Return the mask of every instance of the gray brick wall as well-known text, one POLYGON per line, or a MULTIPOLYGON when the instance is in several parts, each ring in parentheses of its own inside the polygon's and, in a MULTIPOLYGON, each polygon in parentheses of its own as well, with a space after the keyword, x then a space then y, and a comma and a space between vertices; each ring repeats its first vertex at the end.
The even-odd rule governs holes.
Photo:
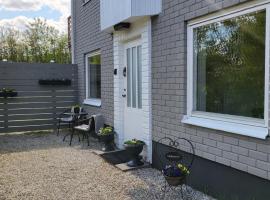
MULTIPOLYGON (((186 58, 187 47, 186 46, 186 22, 194 18, 228 7, 244 2, 243 0, 163 0, 163 12, 158 16, 152 18, 152 91, 152 100, 153 116, 152 123, 153 139, 156 141, 162 137, 166 136, 175 137, 184 137, 191 140, 194 144, 196 149, 196 154, 204 158, 212 160, 217 162, 270 180, 270 140, 260 140, 223 132, 197 127, 184 125, 180 122, 182 118, 186 113, 186 75, 187 71, 186 58)), ((183 150, 186 149, 183 145, 183 150)))
MULTIPOLYGON (((181 124, 181 119, 186 113, 186 75, 187 71, 186 60, 186 22, 194 18, 228 7, 236 5, 246 0, 163 0, 163 12, 158 16, 152 18, 152 116, 152 125, 153 139, 156 141, 162 137, 166 136, 177 137, 184 137, 191 140, 194 144, 197 155, 202 157, 270 180, 270 140, 262 140, 241 136, 234 134, 181 124)), ((75 61, 79 68, 79 98, 81 102, 85 97, 85 77, 84 54, 100 49, 102 54, 102 108, 87 107, 90 113, 96 113, 101 112, 105 117, 108 124, 113 124, 113 43, 111 35, 104 32, 100 32, 99 0, 92 0, 83 7, 80 1, 73 0, 75 15, 75 47, 75 61)), ((184 146, 182 146, 183 151, 188 149, 184 146)))
POLYGON ((73 0, 73 23, 74 27, 73 31, 74 35, 75 51, 75 63, 78 64, 79 88, 79 101, 82 103, 85 98, 86 93, 85 84, 85 54, 90 53, 97 50, 101 50, 101 60, 102 64, 101 73, 101 97, 102 103, 101 108, 84 105, 84 106, 90 114, 94 114, 99 113, 103 114, 108 124, 113 125, 113 58, 113 51, 112 47, 113 43, 112 36, 108 33, 100 31, 100 9, 99 0, 92 0, 88 3, 82 6, 82 1, 77 0, 73 0))

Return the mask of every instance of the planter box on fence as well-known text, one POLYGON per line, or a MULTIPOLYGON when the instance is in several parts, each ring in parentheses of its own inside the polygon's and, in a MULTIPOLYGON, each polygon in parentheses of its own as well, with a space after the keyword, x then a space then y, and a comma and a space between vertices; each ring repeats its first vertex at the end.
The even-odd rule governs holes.
POLYGON ((50 85, 48 86, 54 85, 67 86, 71 85, 71 80, 69 79, 41 79, 40 81, 39 79, 39 84, 42 85, 50 85))

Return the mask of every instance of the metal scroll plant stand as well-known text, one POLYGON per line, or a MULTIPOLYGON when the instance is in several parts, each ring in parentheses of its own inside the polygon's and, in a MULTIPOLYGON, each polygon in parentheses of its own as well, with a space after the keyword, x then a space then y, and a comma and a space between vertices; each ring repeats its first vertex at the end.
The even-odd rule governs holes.
POLYGON ((194 161, 195 156, 195 152, 193 144, 187 139, 185 138, 180 138, 173 140, 174 139, 168 137, 164 137, 159 140, 156 144, 156 145, 159 143, 168 144, 169 148, 169 150, 165 151, 159 151, 158 154, 159 158, 158 163, 162 168, 163 169, 162 173, 164 177, 165 181, 164 182, 164 186, 162 187, 163 195, 163 199, 166 199, 166 194, 169 192, 180 188, 181 196, 183 200, 189 199, 193 199, 193 192, 186 186, 187 180, 187 176, 170 177, 165 174, 164 172, 165 168, 169 165, 173 168, 177 167, 177 165, 181 164, 185 165, 188 171, 191 172, 191 168, 194 161), (190 144, 191 152, 191 158, 187 158, 187 156, 180 154, 176 149, 181 146, 181 142, 186 142, 189 146, 190 144))

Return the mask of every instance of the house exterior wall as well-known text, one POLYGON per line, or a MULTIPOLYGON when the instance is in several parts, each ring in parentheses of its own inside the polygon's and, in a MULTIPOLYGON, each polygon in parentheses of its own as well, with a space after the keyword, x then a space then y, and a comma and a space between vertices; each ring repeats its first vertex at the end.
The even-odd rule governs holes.
MULTIPOLYGON (((233 0, 191 0, 187 1, 183 0, 163 0, 162 13, 152 19, 152 121, 152 130, 153 140, 157 141, 161 138, 167 136, 175 138, 182 137, 189 139, 195 146, 196 155, 209 160, 270 180, 270 139, 263 140, 241 136, 235 134, 182 124, 181 120, 187 112, 186 102, 187 84, 187 22, 197 17, 203 16, 222 9, 237 5, 244 2, 251 2, 253 1, 233 0)), ((189 152, 189 147, 183 144, 180 149, 189 152)))
POLYGON ((113 41, 112 36, 108 33, 100 31, 100 0, 92 0, 87 3, 83 5, 82 1, 72 0, 73 33, 74 51, 74 61, 78 66, 78 74, 79 98, 79 102, 83 102, 86 97, 86 93, 85 84, 86 80, 85 71, 85 55, 94 51, 99 50, 101 51, 101 107, 96 107, 87 105, 83 105, 90 114, 94 114, 101 113, 105 118, 107 124, 113 125, 113 109, 114 105, 113 96, 113 68, 114 70, 113 61, 113 41))
MULTIPOLYGON (((165 136, 175 137, 176 138, 183 137, 191 140, 195 147, 196 155, 201 157, 248 173, 262 178, 270 180, 270 139, 262 140, 214 130, 182 124, 181 121, 183 117, 187 112, 186 104, 187 84, 187 21, 236 5, 247 2, 253 2, 246 0, 162 0, 162 13, 152 18, 152 107, 152 139, 156 141, 165 136)), ((114 126, 114 82, 113 71, 114 67, 113 54, 113 40, 111 35, 105 32, 100 32, 100 17, 99 0, 93 0, 82 7, 81 1, 73 1, 73 20, 74 50, 75 48, 74 60, 79 69, 79 101, 83 102, 85 95, 85 76, 84 55, 99 49, 101 50, 102 66, 102 103, 101 108, 85 106, 90 114, 101 113, 105 116, 106 123, 114 126)), ((189 148, 183 144, 181 150, 189 152, 189 148)))

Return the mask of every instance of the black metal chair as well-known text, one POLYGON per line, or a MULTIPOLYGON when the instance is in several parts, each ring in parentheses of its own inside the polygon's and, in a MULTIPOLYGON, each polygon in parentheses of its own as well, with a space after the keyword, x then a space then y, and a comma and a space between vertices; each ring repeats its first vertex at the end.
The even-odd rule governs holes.
MULTIPOLYGON (((99 115, 91 115, 93 116, 86 118, 88 119, 80 120, 78 121, 76 126, 74 126, 72 131, 70 143, 71 146, 72 139, 75 132, 76 132, 80 133, 78 135, 81 133, 83 135, 83 139, 86 138, 89 146, 89 138, 90 136, 94 138, 98 139, 98 141, 100 141, 100 137, 98 135, 98 131, 99 127, 104 127, 105 124, 104 123, 102 115, 98 114, 99 115), (100 119, 102 119, 99 124, 96 124, 97 116, 102 118, 100 119)), ((80 137, 78 136, 79 137, 79 141, 80 141, 80 137)))
POLYGON ((59 115, 57 119, 58 120, 57 131, 57 136, 59 135, 60 127, 61 129, 61 124, 68 124, 69 128, 73 128, 73 127, 75 124, 76 120, 80 119, 81 118, 80 114, 83 110, 83 108, 81 107, 76 107, 74 106, 69 109, 66 110, 60 114, 59 115))
POLYGON ((79 142, 80 140, 79 134, 81 133, 83 135, 83 139, 86 138, 89 146, 89 136, 91 136, 96 137, 94 121, 92 116, 85 119, 77 121, 77 125, 73 127, 72 134, 71 132, 70 145, 71 145, 73 137, 73 135, 76 133, 74 132, 78 132, 79 142))

